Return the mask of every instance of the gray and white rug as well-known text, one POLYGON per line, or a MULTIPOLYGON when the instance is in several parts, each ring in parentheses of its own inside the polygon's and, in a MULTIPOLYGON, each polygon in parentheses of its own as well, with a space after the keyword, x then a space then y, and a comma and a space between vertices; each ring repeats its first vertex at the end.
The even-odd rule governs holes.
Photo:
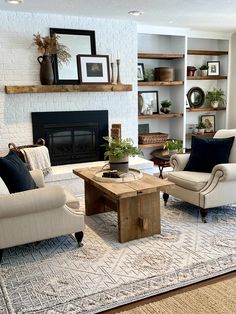
POLYGON ((210 210, 207 224, 202 223, 196 207, 180 201, 172 199, 167 207, 161 209, 162 223, 162 234, 121 244, 117 240, 117 221, 116 216, 114 212, 86 217, 86 226, 84 242, 84 247, 78 248, 76 242, 72 236, 66 236, 5 250, 2 263, 0 267, 0 313, 43 313, 52 314, 67 313, 71 314, 82 313, 97 313, 110 308, 180 287, 235 270, 236 266, 236 207, 223 207, 210 210))

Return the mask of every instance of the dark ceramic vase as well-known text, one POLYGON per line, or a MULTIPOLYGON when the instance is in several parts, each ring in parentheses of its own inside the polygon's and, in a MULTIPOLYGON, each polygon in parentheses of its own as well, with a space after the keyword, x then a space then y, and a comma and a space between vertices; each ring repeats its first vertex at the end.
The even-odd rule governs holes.
POLYGON ((52 85, 54 81, 54 74, 52 64, 52 60, 50 55, 42 55, 44 56, 39 56, 37 59, 40 64, 40 80, 42 85, 52 85))

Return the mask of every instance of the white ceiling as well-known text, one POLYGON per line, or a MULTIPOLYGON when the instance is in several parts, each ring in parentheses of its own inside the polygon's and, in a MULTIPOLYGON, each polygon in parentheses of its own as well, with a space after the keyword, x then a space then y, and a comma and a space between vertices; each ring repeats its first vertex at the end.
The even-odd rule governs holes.
POLYGON ((133 20, 140 24, 174 27, 186 27, 195 30, 231 32, 236 32, 236 0, 147 0, 24 0, 24 3, 20 5, 10 5, 4 0, 0 0, 0 10, 6 10, 27 12, 50 13, 70 15, 85 16, 126 20, 133 20), (140 10, 144 12, 143 16, 136 17, 128 15, 129 10, 140 10))

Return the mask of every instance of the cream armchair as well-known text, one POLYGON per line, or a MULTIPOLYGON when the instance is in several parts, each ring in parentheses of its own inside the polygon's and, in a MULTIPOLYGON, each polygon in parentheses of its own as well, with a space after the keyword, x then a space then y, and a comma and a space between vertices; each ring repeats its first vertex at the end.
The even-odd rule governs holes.
POLYGON ((206 222, 207 210, 209 208, 236 203, 236 194, 235 190, 236 186, 236 129, 229 130, 218 130, 213 138, 225 138, 235 136, 235 139, 229 157, 229 163, 225 164, 219 164, 214 167, 211 173, 183 171, 188 161, 190 154, 177 154, 172 156, 170 161, 174 171, 168 174, 168 180, 176 184, 175 186, 168 189, 166 191, 163 195, 165 206, 167 202, 170 194, 185 201, 200 207, 200 211, 203 222, 206 222))
POLYGON ((2 258, 3 249, 14 246, 46 239, 63 235, 74 233, 77 241, 80 245, 83 237, 84 223, 84 213, 79 211, 79 201, 71 194, 58 185, 45 187, 42 172, 39 170, 35 170, 30 173, 39 188, 34 190, 30 190, 13 194, 9 194, 7 188, 0 177, 0 262, 2 258))

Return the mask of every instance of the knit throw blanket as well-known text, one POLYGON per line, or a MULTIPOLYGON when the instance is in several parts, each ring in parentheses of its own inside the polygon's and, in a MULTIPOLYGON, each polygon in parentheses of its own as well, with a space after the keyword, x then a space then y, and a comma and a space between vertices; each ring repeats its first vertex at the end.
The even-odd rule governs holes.
POLYGON ((45 176, 51 172, 51 165, 49 153, 47 147, 42 145, 43 146, 27 148, 21 149, 21 152, 24 154, 25 160, 30 171, 31 170, 38 169, 42 170, 42 171, 44 175, 45 176))

